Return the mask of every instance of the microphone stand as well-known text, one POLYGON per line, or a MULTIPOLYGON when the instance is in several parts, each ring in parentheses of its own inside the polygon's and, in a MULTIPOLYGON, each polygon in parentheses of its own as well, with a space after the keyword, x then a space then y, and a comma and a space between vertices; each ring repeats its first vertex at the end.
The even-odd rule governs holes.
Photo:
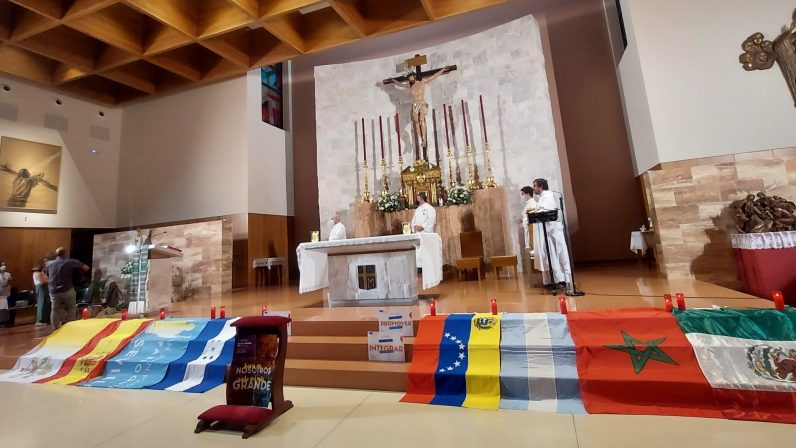
POLYGON ((564 203, 563 194, 559 193, 559 199, 562 217, 563 228, 567 245, 567 253, 569 260, 571 272, 571 277, 572 283, 571 290, 566 291, 566 296, 584 296, 586 293, 582 291, 578 291, 575 282, 574 264, 572 256, 570 237, 568 230, 566 215, 564 207, 564 203))

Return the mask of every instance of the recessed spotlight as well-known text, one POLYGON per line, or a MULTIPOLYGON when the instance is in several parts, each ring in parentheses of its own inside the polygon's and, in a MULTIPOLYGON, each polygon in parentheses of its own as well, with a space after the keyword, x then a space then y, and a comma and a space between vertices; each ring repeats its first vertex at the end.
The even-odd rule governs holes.
POLYGON ((100 117, 104 117, 105 116, 105 112, 101 110, 98 113, 98 114, 100 117))
POLYGON ((63 103, 63 102, 60 98, 56 98, 54 101, 54 102, 57 106, 61 106, 63 103))
POLYGON ((2 84, 2 90, 6 92, 12 91, 11 90, 11 86, 8 84, 2 84))
POLYGON ((94 155, 99 155, 99 150, 95 148, 91 148, 90 151, 91 154, 94 155))

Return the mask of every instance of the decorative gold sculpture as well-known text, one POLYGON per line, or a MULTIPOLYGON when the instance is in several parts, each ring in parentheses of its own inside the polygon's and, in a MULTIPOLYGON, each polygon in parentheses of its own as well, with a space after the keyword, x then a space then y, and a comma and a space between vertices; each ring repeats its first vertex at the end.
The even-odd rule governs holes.
POLYGON ((759 32, 754 34, 745 40, 742 45, 744 53, 739 56, 739 61, 745 70, 749 71, 770 69, 776 61, 786 79, 796 107, 796 8, 793 14, 791 25, 782 27, 781 34, 772 42, 764 39, 764 35, 759 32))
POLYGON ((735 201, 729 206, 735 210, 735 219, 740 233, 757 233, 787 231, 796 230, 796 204, 777 196, 768 196, 760 191, 756 196, 749 193, 745 199, 735 201))
POLYGON ((440 192, 442 183, 441 178, 441 171, 439 167, 423 160, 418 160, 411 166, 406 168, 401 174, 402 188, 406 198, 414 202, 418 193, 425 192, 428 198, 428 202, 435 205, 439 203, 440 192))

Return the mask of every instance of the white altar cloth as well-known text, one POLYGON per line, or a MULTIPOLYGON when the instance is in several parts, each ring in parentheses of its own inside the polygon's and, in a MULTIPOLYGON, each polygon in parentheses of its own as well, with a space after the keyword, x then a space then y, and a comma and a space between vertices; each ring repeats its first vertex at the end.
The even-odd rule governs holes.
POLYGON ((423 289, 429 289, 439 284, 442 279, 442 244, 440 236, 435 233, 419 233, 407 235, 395 235, 328 241, 302 243, 296 248, 300 275, 299 293, 304 293, 328 287, 328 255, 333 254, 378 251, 380 252, 405 249, 413 246, 417 248, 422 247, 418 267, 422 268, 423 289))

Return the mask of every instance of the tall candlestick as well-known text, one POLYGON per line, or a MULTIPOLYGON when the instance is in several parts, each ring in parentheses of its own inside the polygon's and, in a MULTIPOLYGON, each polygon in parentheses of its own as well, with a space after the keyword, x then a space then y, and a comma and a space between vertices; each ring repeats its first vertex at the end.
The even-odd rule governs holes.
POLYGON ((365 125, 364 118, 362 118, 362 131, 363 151, 363 159, 366 163, 367 157, 365 139, 365 125))
POLYGON ((467 128, 467 124, 465 108, 465 104, 464 100, 461 100, 462 114, 463 118, 463 122, 465 141, 465 146, 469 146, 469 138, 467 128))
POLYGON ((379 116, 379 129, 380 133, 381 149, 381 156, 383 160, 385 158, 384 147, 383 133, 382 122, 382 118, 383 117, 379 116))
POLYGON ((443 108, 445 124, 446 145, 446 147, 450 148, 449 132, 448 125, 448 121, 447 108, 443 103, 443 108))
POLYGON ((486 126, 485 119, 483 104, 483 100, 481 95, 479 95, 480 108, 481 118, 484 135, 484 141, 488 143, 488 135, 486 126))

